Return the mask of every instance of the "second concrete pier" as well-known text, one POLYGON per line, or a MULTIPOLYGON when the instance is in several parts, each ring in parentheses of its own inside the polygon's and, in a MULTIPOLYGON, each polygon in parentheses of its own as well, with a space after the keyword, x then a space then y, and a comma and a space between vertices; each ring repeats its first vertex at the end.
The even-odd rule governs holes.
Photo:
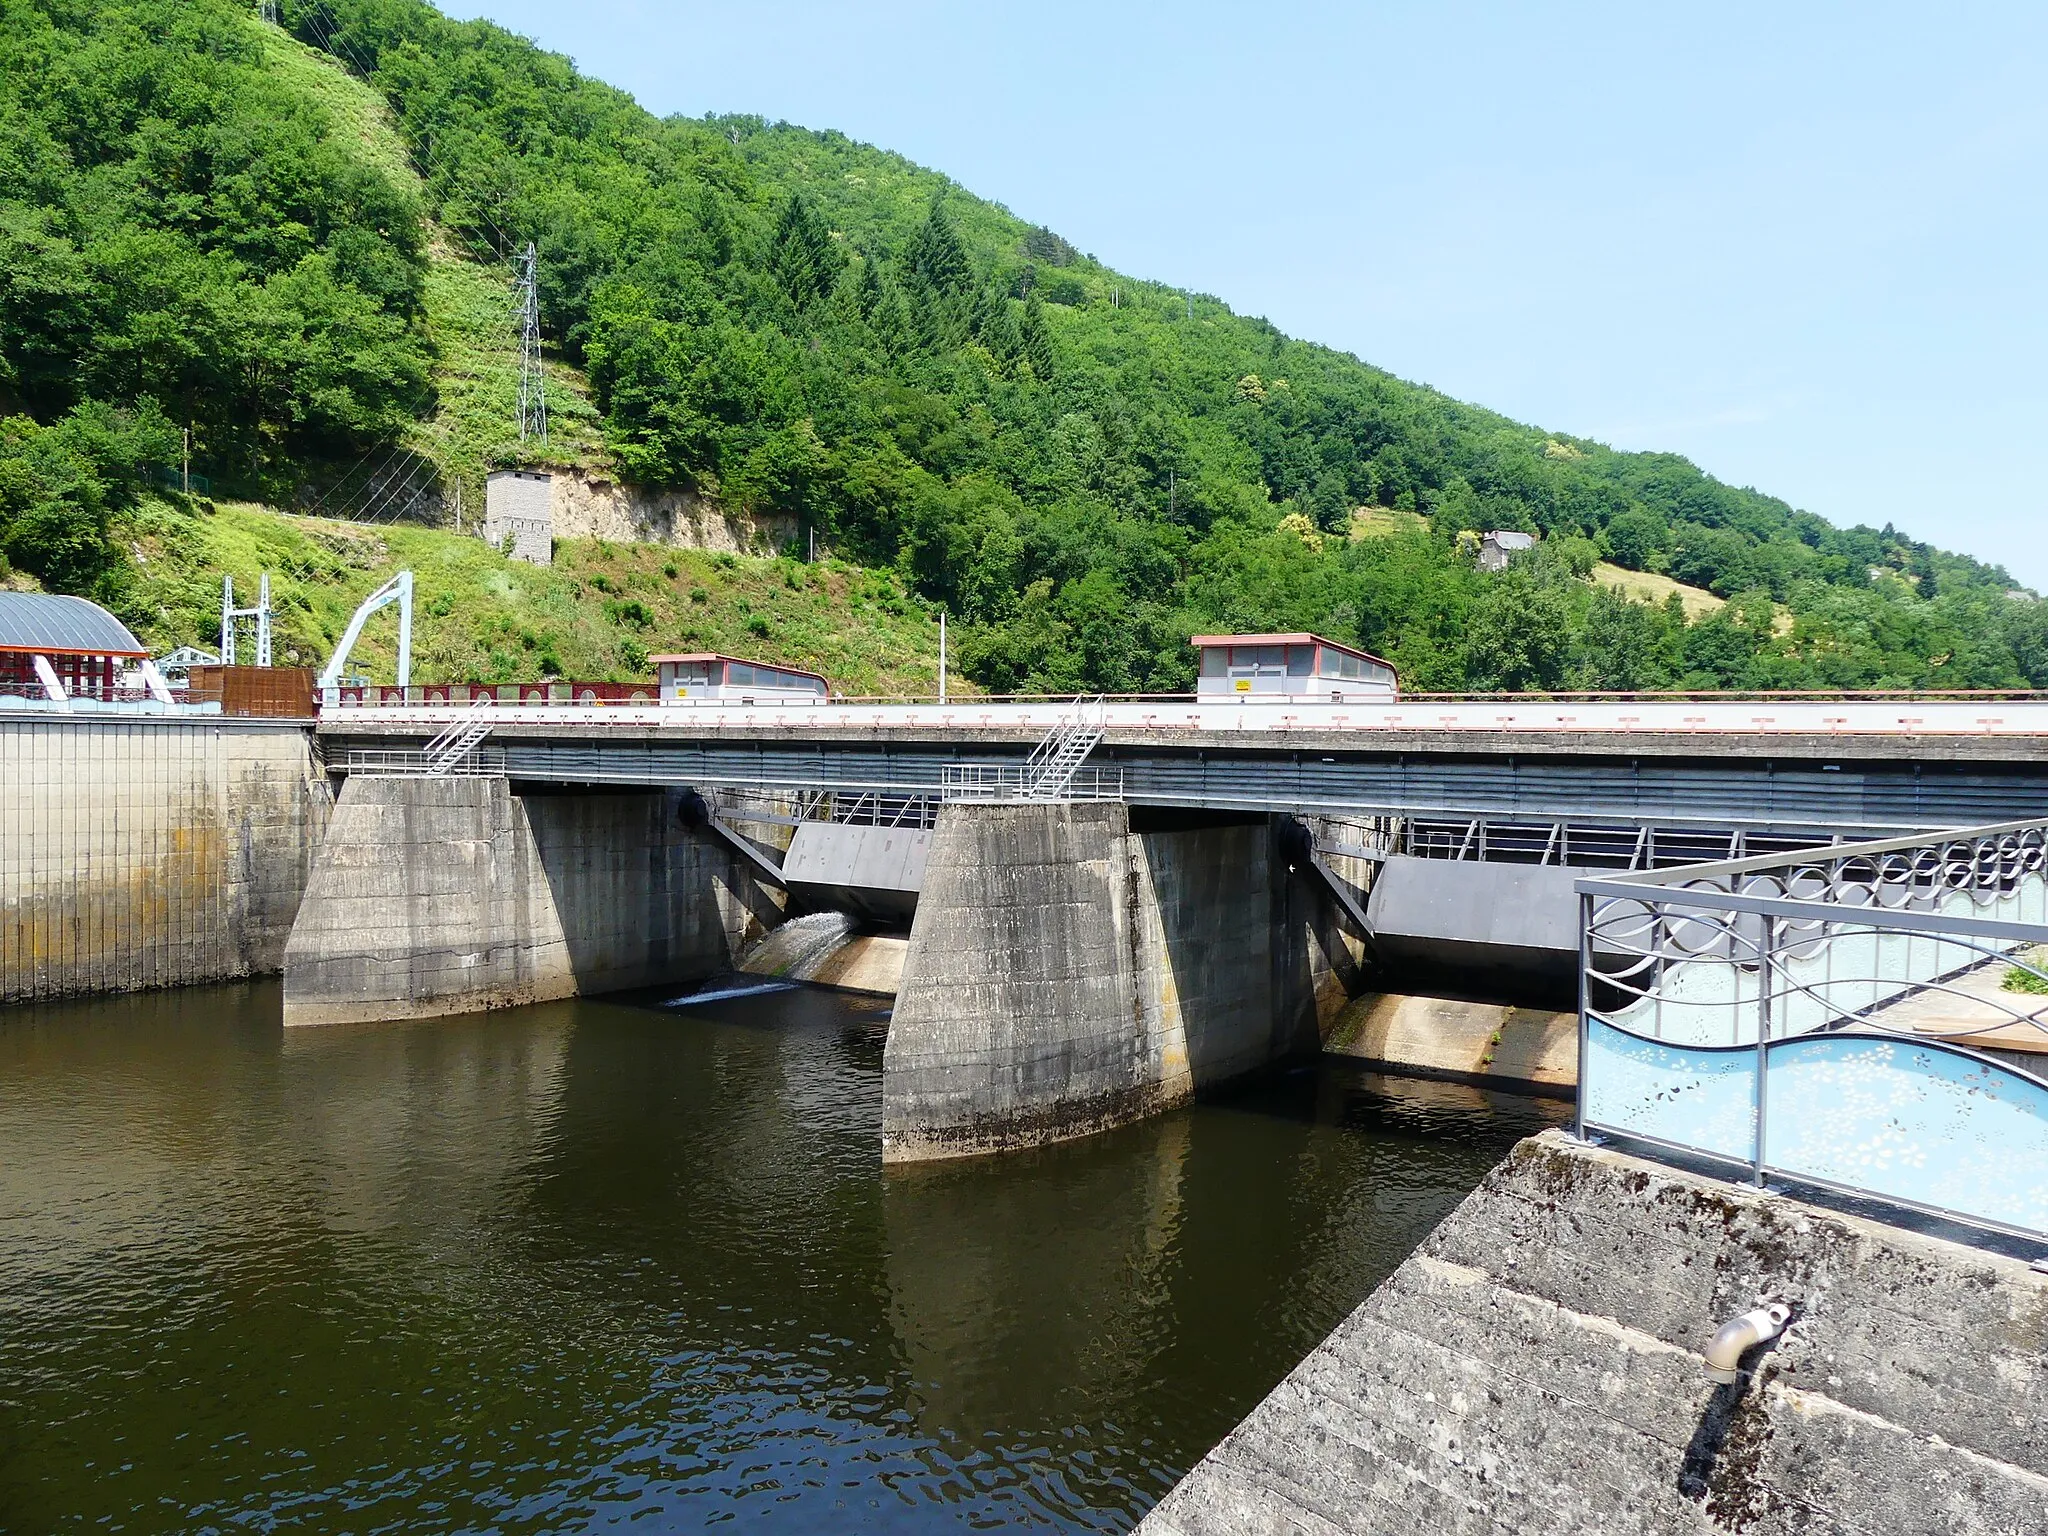
POLYGON ((1319 993, 1342 993, 1332 979, 1356 960, 1306 881, 1289 869, 1272 820, 1262 817, 1164 819, 1134 827, 1130 810, 1115 803, 949 805, 938 819, 885 1056, 882 1123, 885 1161, 904 1161, 996 1151, 1088 1134, 1182 1103, 1198 1089, 1319 1046, 1319 993))

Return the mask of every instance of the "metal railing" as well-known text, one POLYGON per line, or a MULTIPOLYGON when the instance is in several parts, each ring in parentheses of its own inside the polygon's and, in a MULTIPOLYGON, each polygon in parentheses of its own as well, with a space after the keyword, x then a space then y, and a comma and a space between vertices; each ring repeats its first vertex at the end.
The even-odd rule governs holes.
POLYGON ((1408 820, 1398 852, 1421 858, 1630 870, 1665 868, 1763 854, 1788 854, 1841 840, 1824 835, 1758 831, 1734 821, 1724 826, 1581 821, 1537 818, 1484 818, 1418 817, 1408 820))
MULTIPOLYGON (((1561 704, 1907 703, 1920 702, 1989 703, 2048 702, 2048 689, 1813 689, 1805 690, 1627 690, 1428 693, 1401 691, 1387 705, 1556 703, 1561 704)), ((409 685, 352 684, 324 690, 323 704, 341 708, 460 702, 485 693, 501 703, 535 705, 635 705, 661 703, 656 684, 548 679, 501 683, 450 682, 409 685)), ((966 693, 955 690, 943 699, 935 694, 832 695, 815 701, 821 708, 843 705, 949 705, 968 713, 975 705, 1071 703, 1075 695, 1035 693, 966 693)), ((1092 696, 1111 704, 1186 705, 1196 701, 1195 693, 1110 693, 1092 696)), ((1299 696, 1248 695, 1231 703, 1302 704, 1299 696)), ((731 708, 731 700, 679 700, 672 703, 731 708)))
MULTIPOLYGON (((1328 732, 1361 737, 1404 732, 1616 737, 1733 734, 1839 738, 2048 737, 2048 700, 2006 695, 1955 694, 1947 697, 1783 695, 1760 698, 1643 695, 1573 699, 1552 695, 1420 696, 1348 703, 1289 696, 1247 696, 1253 702, 1189 696, 1103 696, 1099 701, 1105 729, 1162 736, 1185 732, 1328 732)), ((1050 700, 1040 696, 976 696, 947 699, 818 697, 663 701, 651 685, 551 683, 323 689, 320 712, 334 722, 360 709, 367 725, 407 724, 411 715, 435 720, 485 691, 506 707, 507 724, 572 716, 594 727, 790 731, 885 727, 937 732, 992 731, 1042 733, 1073 708, 1072 698, 1050 700)))
POLYGON ((1094 768, 1074 770, 1056 795, 1048 796, 1040 792, 1043 781, 1039 775, 1021 764, 948 764, 942 770, 940 794, 944 801, 985 800, 1040 800, 1047 799, 1097 801, 1125 799, 1124 776, 1122 768, 1094 768))
POLYGON ((940 797, 933 789, 866 789, 773 791, 725 787, 712 790, 709 797, 719 813, 730 820, 792 827, 815 822, 890 828, 928 829, 935 826, 940 797))
POLYGON ((345 768, 349 775, 371 777, 501 777, 507 774, 504 749, 476 748, 452 759, 446 755, 422 750, 353 749, 346 755, 345 768))
POLYGON ((79 680, 65 679, 65 700, 52 699, 40 682, 0 682, 0 710, 18 710, 42 713, 167 713, 220 712, 219 698, 195 695, 188 687, 170 688, 172 703, 166 706, 148 687, 113 685, 94 679, 79 680))
POLYGON ((2048 976, 2036 948, 2048 944, 2048 822, 2032 821, 1580 880, 1580 1128, 1743 1167, 1757 1184, 1781 1177, 2030 1236, 2048 1236, 2048 1077, 2048 976))

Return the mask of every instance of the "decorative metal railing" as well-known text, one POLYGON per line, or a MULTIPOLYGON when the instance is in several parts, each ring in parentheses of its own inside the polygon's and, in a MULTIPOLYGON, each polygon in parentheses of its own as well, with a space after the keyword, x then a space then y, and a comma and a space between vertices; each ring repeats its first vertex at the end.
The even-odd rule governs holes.
POLYGON ((2048 822, 2026 822, 1576 881, 1581 904, 1580 1127, 1743 1167, 1758 1184, 1777 1176, 2029 1235, 2048 1236, 2048 1078, 2048 974, 2035 947, 2048 945, 2048 822))

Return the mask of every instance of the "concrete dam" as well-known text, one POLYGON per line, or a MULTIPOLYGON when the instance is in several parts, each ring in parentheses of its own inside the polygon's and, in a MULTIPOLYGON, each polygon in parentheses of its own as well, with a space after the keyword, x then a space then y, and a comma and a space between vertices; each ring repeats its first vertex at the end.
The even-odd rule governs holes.
MULTIPOLYGON (((1220 1086, 1324 1049, 1359 997, 1405 985, 1442 994, 1418 1011, 1372 1005, 1359 1054, 1376 1059, 1472 1027, 1456 1008, 1565 1008, 1579 1125, 1526 1143, 1156 1508, 1151 1529, 1369 1531, 2035 1531, 2048 1487, 2048 1452, 2034 1428, 2048 1399, 2047 1085, 2028 1064, 2029 1007, 2004 1001, 1996 978, 2048 937, 2047 736, 1684 739, 1099 728, 1045 793, 1043 729, 855 725, 827 732, 506 719, 450 756, 427 720, 302 722, 227 719, 0 719, 7 782, 0 994, 11 1002, 275 973, 295 1039, 351 1023, 432 1018, 706 980, 744 966, 896 995, 880 1052, 879 1158, 902 1168, 1068 1141, 1162 1113, 1220 1086), (1773 1308, 1785 1317, 1714 1378, 1721 1332, 1773 1308), (1998 822, 1959 832, 1944 803, 1998 822)), ((1513 1041, 1474 1045, 1497 1070, 1513 1041)))

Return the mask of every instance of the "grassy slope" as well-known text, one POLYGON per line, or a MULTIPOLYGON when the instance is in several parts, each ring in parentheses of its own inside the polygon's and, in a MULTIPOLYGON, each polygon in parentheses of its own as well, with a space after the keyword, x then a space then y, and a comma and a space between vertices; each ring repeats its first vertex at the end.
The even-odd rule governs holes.
POLYGON ((445 477, 460 482, 467 505, 480 506, 487 471, 515 463, 603 469, 607 465, 598 414, 580 374, 557 360, 548 359, 546 375, 550 432, 547 447, 517 439, 518 337, 512 318, 514 303, 511 275, 461 259, 438 239, 430 248, 431 263, 426 280, 426 316, 438 356, 436 375, 436 414, 416 430, 413 446, 440 464, 445 477))
MULTIPOLYGON (((1671 594, 1678 594, 1687 622, 1694 621, 1725 607, 1725 599, 1709 591, 1677 581, 1665 575, 1633 570, 1602 560, 1594 566, 1590 580, 1635 601, 1661 606, 1671 594)), ((1427 520, 1418 514, 1378 508, 1359 508, 1353 512, 1350 535, 1353 540, 1391 536, 1403 532, 1427 531, 1427 520)))
POLYGON ((1678 593, 1688 622, 1703 617, 1725 606, 1725 600, 1714 593, 1679 582, 1665 575, 1632 570, 1603 561, 1594 566, 1593 578, 1596 582, 1632 599, 1661 605, 1672 593, 1678 593))
MULTIPOLYGON (((123 522, 137 571, 126 607, 144 641, 160 653, 183 642, 211 646, 217 641, 221 577, 230 573, 244 602, 254 594, 260 572, 271 573, 278 664, 323 665, 358 602, 400 567, 415 572, 414 667, 420 680, 508 681, 554 675, 593 680, 649 679, 645 655, 670 649, 720 650, 813 668, 850 694, 931 692, 936 684, 936 618, 892 576, 831 561, 817 564, 599 541, 563 541, 551 569, 512 562, 482 541, 437 530, 286 516, 253 506, 224 503, 212 510, 153 499, 123 522)), ((381 616, 368 626, 351 665, 379 682, 394 680, 395 625, 381 616)))
POLYGON ((1390 509, 1366 507, 1353 510, 1349 537, 1354 541, 1371 538, 1387 537, 1403 533, 1428 532, 1428 520, 1418 513, 1390 509))

